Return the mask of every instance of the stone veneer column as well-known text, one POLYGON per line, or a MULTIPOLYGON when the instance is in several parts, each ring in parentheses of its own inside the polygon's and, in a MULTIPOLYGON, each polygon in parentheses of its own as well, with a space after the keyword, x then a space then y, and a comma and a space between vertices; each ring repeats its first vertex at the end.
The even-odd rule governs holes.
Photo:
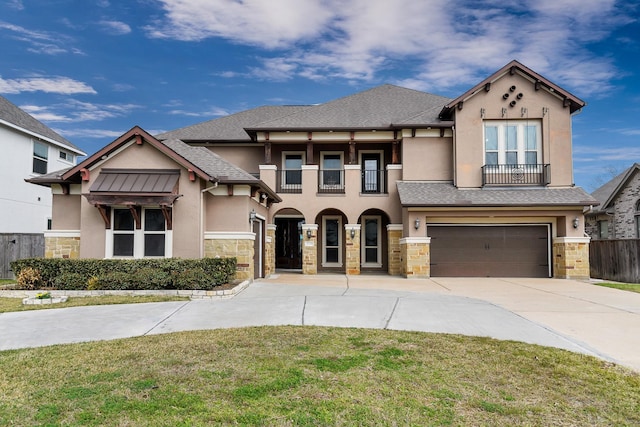
POLYGON ((589 250, 590 237, 559 237, 553 239, 553 261, 554 277, 568 279, 584 279, 590 277, 589 250))
POLYGON ((361 271, 361 251, 360 234, 361 224, 345 224, 346 246, 346 275, 359 275, 361 271), (351 235, 352 229, 354 234, 352 239, 351 235))
POLYGON ((400 239, 400 243, 402 263, 402 273, 405 278, 430 278, 430 237, 408 237, 400 239))
POLYGON ((265 250, 265 258, 264 263, 265 273, 265 277, 268 277, 275 272, 275 242, 276 224, 267 224, 266 227, 265 250))
POLYGON ((318 270, 317 261, 318 258, 317 253, 317 246, 318 224, 303 224, 302 227, 303 238, 302 243, 302 274, 316 275, 318 270), (307 237, 307 231, 311 231, 311 238, 307 237))
POLYGON ((403 228, 403 224, 389 224, 387 227, 387 237, 388 259, 388 273, 391 275, 400 275, 403 273, 402 266, 402 262, 400 240, 402 238, 403 228))
POLYGON ((235 257, 237 260, 237 267, 235 279, 240 280, 253 280, 254 276, 254 253, 255 233, 249 232, 205 232, 204 252, 204 256, 216 258, 235 257))
POLYGON ((65 231, 48 231, 44 233, 45 241, 45 258, 68 258, 72 259, 79 258, 80 252, 80 231, 65 231))

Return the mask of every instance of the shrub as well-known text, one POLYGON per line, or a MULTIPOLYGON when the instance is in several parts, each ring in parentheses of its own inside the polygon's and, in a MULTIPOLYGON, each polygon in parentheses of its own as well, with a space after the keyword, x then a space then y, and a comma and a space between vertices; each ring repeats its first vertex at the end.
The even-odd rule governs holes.
POLYGON ((161 259, 138 259, 132 260, 110 259, 70 259, 30 258, 12 262, 11 266, 17 278, 24 269, 32 269, 31 273, 25 273, 25 286, 56 288, 69 290, 78 289, 164 289, 171 287, 179 289, 208 289, 230 282, 235 275, 237 262, 235 258, 181 259, 177 258, 161 259), (34 271, 39 274, 40 280, 31 279, 31 284, 26 283, 28 274, 34 275, 34 271))
POLYGON ((215 286, 213 278, 208 274, 205 271, 202 267, 196 267, 182 271, 176 272, 173 279, 174 289, 210 290, 215 286))
POLYGON ((30 290, 36 289, 41 287, 42 283, 42 278, 39 270, 32 267, 26 267, 21 269, 17 276, 16 280, 20 288, 30 290))
POLYGON ((171 275, 163 270, 147 267, 141 269, 130 275, 132 288, 131 289, 143 290, 164 289, 170 288, 172 284, 171 275))
POLYGON ((125 273, 117 271, 113 271, 103 275, 98 278, 99 282, 99 289, 108 290, 120 290, 131 289, 131 285, 130 274, 125 273))
POLYGON ((86 276, 81 274, 75 273, 62 273, 54 279, 53 284, 56 289, 63 290, 83 290, 87 289, 87 280, 86 276))

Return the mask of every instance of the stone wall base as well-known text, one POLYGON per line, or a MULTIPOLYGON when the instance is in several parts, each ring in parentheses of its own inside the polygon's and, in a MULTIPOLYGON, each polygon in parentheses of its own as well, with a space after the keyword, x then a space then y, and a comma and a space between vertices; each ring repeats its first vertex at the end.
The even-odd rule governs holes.
POLYGON ((234 278, 237 280, 253 280, 254 276, 254 240, 243 238, 224 238, 220 239, 214 238, 205 240, 204 249, 204 256, 213 258, 220 257, 220 258, 233 257, 237 258, 237 270, 234 278))
POLYGON ((79 258, 80 252, 80 237, 67 237, 55 236, 53 237, 45 236, 45 258, 67 258, 72 259, 79 258))
POLYGON ((400 239, 400 245, 402 264, 402 275, 407 278, 430 278, 430 238, 426 237, 420 237, 418 238, 406 238, 400 239))
POLYGON ((553 245, 553 259, 554 277, 566 279, 584 279, 590 277, 589 253, 589 238, 575 238, 562 237, 554 239, 553 245))

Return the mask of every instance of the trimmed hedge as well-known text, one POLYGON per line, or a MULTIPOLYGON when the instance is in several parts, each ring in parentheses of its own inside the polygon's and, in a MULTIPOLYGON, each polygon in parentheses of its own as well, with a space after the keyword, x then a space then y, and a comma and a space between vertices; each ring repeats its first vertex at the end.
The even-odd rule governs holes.
POLYGON ((19 280, 17 285, 66 290, 85 290, 89 289, 120 290, 190 289, 208 290, 230 282, 236 273, 236 258, 226 258, 182 259, 178 258, 125 260, 117 259, 71 259, 29 258, 11 262, 11 267, 16 277, 20 277, 20 272, 24 270, 30 272, 29 278, 39 277, 38 283, 21 284, 19 280))

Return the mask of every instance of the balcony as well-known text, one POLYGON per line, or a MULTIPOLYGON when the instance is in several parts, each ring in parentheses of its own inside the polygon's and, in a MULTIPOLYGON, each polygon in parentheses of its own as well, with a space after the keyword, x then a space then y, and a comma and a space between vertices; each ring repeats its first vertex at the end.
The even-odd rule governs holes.
POLYGON ((488 185, 515 185, 538 186, 544 186, 548 185, 550 181, 549 176, 549 164, 504 164, 502 165, 484 165, 482 168, 482 182, 483 186, 488 185))
POLYGON ((355 196, 366 195, 387 194, 387 187, 390 179, 394 182, 401 177, 401 169, 395 169, 391 171, 385 169, 379 170, 362 170, 360 165, 345 165, 343 169, 319 169, 317 165, 303 165, 301 169, 279 170, 271 166, 266 166, 261 169, 261 178, 269 185, 275 184, 276 192, 282 194, 329 194, 355 196))

